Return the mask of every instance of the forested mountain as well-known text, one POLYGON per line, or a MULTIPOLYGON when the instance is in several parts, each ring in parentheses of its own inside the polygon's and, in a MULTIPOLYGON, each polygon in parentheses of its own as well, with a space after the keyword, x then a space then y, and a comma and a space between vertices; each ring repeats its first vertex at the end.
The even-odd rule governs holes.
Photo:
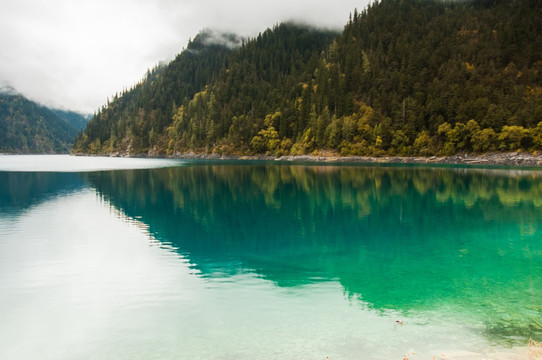
POLYGON ((57 115, 71 126, 79 131, 83 131, 91 117, 90 115, 85 115, 72 111, 56 109, 50 109, 57 115))
POLYGON ((138 85, 104 105, 89 123, 84 133, 76 141, 73 151, 97 153, 128 152, 132 154, 176 154, 188 151, 233 154, 300 154, 326 150, 346 155, 447 155, 459 152, 474 152, 523 150, 534 151, 542 148, 542 0, 518 0, 502 1, 480 0, 456 2, 425 0, 381 0, 359 12, 355 10, 340 34, 288 24, 281 24, 238 46, 224 46, 239 41, 231 34, 228 41, 212 42, 210 34, 202 33, 169 65, 152 70, 138 85))
POLYGON ((189 42, 187 48, 166 66, 160 66, 148 71, 144 79, 128 91, 117 94, 100 109, 88 123, 84 133, 76 141, 75 150, 80 151, 104 152, 113 151, 118 148, 127 149, 133 149, 138 153, 145 151, 150 147, 150 139, 154 139, 170 125, 173 116, 177 111, 178 106, 189 99, 207 84, 213 82, 220 71, 226 65, 227 55, 231 52, 231 48, 239 45, 241 41, 235 35, 223 34, 216 34, 206 31, 199 34, 194 40, 189 42))
POLYGON ((60 110, 53 110, 26 99, 24 96, 10 92, 0 92, 0 153, 68 153, 76 136, 86 124, 87 120, 84 116, 73 112, 60 110))

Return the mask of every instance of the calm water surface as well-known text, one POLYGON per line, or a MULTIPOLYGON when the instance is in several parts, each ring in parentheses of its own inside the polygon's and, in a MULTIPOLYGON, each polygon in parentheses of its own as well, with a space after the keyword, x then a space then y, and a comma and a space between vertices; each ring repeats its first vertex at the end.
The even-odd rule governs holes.
POLYGON ((416 352, 414 359, 429 359, 445 355, 451 358, 501 358, 503 352, 518 354, 530 337, 542 341, 542 172, 523 170, 407 167, 305 165, 263 163, 81 158, 0 156, 0 359, 326 359, 402 359, 406 352, 416 352))

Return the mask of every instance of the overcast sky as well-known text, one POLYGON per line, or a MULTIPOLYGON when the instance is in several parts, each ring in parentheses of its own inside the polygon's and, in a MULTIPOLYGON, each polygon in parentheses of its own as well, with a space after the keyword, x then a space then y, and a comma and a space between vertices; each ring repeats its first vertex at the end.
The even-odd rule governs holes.
POLYGON ((164 60, 169 61, 186 46, 188 39, 195 36, 201 29, 208 28, 215 30, 232 31, 244 36, 252 36, 282 21, 296 20, 330 28, 342 29, 354 8, 364 9, 369 0, 275 0, 267 1, 251 0, 4 0, 0 0, 0 87, 9 85, 33 100, 49 105, 91 114, 106 102, 107 97, 130 87, 143 77, 147 69, 164 60))

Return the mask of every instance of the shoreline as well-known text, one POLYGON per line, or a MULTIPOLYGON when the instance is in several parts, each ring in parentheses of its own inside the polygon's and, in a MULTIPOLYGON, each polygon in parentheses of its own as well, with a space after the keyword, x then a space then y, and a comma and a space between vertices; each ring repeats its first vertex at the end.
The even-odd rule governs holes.
POLYGON ((176 159, 199 160, 237 160, 260 161, 303 162, 328 163, 391 164, 464 165, 481 166, 538 167, 542 167, 542 155, 534 155, 530 153, 515 152, 478 154, 467 154, 447 156, 433 156, 429 157, 411 156, 342 156, 334 154, 298 155, 273 156, 263 155, 226 155, 188 152, 190 153, 177 153, 172 155, 146 154, 123 154, 119 153, 101 154, 97 154, 75 153, 70 155, 79 156, 93 156, 116 157, 141 158, 157 158, 176 159))

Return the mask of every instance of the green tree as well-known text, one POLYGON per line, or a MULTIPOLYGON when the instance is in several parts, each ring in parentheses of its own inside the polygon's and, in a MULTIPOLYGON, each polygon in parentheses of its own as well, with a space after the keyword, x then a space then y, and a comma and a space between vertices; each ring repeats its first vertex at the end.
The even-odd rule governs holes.
POLYGON ((529 135, 529 131, 521 126, 503 126, 503 127, 498 137, 500 144, 498 149, 503 150, 513 151, 522 149, 522 144, 528 139, 529 135))
POLYGON ((486 128, 475 133, 472 138, 472 144, 474 152, 483 152, 492 151, 496 150, 497 144, 497 140, 498 136, 492 128, 486 128))

